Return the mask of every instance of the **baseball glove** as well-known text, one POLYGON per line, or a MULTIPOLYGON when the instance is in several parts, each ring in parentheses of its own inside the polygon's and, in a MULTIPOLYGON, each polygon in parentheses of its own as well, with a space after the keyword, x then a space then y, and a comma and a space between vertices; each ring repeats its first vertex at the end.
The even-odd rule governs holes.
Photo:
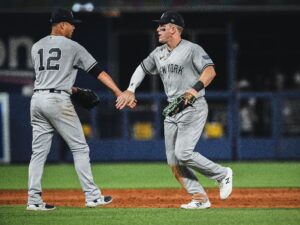
POLYGON ((178 97, 174 100, 168 104, 169 105, 165 107, 162 114, 166 117, 169 116, 173 116, 182 111, 186 108, 193 105, 193 104, 196 100, 196 97, 189 93, 186 93, 178 97))
POLYGON ((85 89, 76 87, 77 91, 71 95, 71 100, 72 98, 73 103, 87 109, 90 109, 94 107, 100 103, 99 97, 98 97, 96 93, 89 89, 85 89))

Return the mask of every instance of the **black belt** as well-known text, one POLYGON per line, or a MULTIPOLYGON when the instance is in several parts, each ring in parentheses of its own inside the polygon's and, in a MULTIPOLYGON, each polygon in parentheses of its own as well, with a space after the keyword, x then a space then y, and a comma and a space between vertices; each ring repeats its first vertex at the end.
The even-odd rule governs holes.
POLYGON ((59 93, 59 95, 62 91, 63 90, 49 89, 35 89, 34 92, 45 91, 49 91, 49 93, 59 93))

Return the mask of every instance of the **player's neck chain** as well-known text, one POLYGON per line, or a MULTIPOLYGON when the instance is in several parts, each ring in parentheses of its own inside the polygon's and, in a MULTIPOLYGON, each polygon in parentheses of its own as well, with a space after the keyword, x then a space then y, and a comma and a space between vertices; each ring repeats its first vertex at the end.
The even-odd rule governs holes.
POLYGON ((171 49, 168 45, 167 48, 168 52, 170 53, 178 46, 180 46, 178 45, 182 42, 182 38, 173 49, 172 47, 171 49))

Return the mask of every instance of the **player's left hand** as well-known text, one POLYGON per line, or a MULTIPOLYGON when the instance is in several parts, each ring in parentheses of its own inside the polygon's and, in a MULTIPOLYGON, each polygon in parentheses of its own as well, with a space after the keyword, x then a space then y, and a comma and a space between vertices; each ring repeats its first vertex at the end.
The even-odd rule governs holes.
POLYGON ((82 107, 87 109, 91 109, 99 104, 100 102, 98 95, 93 91, 89 89, 87 89, 76 87, 72 87, 72 94, 71 96, 72 102, 82 107))
POLYGON ((134 108, 136 106, 137 102, 137 100, 135 98, 135 94, 132 92, 128 90, 127 90, 122 93, 122 94, 117 97, 116 104, 116 108, 121 110, 122 109, 126 106, 131 107, 129 108, 134 108))

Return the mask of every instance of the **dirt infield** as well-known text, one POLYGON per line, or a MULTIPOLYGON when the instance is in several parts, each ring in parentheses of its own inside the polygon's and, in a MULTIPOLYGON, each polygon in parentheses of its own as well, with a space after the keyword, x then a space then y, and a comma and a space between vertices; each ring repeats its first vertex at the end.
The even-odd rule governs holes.
MULTIPOLYGON (((219 191, 215 188, 209 188, 207 191, 213 208, 300 208, 300 188, 259 188, 255 189, 251 188, 235 188, 230 198, 225 201, 221 201, 219 198, 219 191)), ((182 203, 186 203, 190 201, 190 196, 180 189, 104 189, 103 194, 108 195, 112 195, 114 199, 112 204, 105 206, 111 208, 178 208, 182 203)), ((44 190, 43 195, 44 202, 58 206, 69 206, 84 207, 84 197, 82 191, 78 190, 44 190)), ((5 190, 0 190, 0 205, 26 205, 27 195, 26 190, 19 191, 5 190)))

